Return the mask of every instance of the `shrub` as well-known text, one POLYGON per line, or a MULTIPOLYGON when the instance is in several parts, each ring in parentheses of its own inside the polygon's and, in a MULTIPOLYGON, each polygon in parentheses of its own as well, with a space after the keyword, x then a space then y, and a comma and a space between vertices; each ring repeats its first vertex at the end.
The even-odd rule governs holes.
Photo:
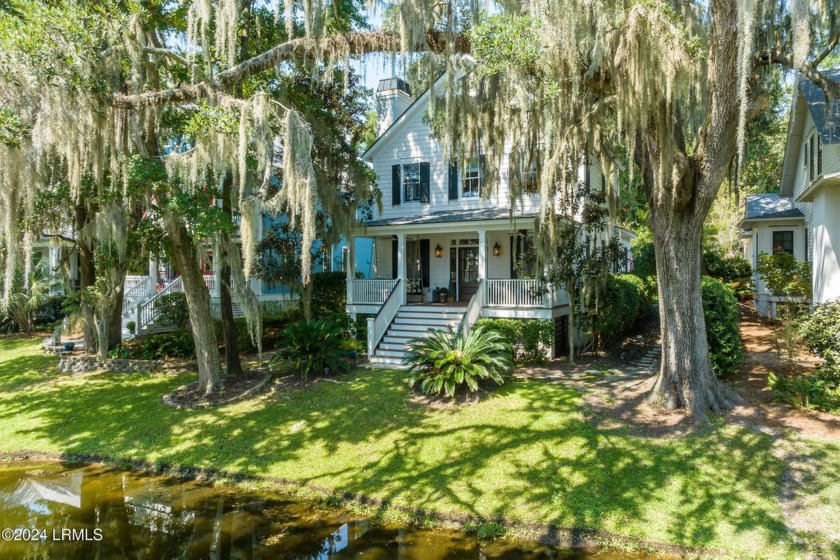
POLYGON ((739 329, 739 311, 738 304, 730 288, 720 281, 709 277, 703 277, 701 282, 703 310, 707 334, 708 347, 713 368, 717 376, 722 376, 736 373, 743 356, 743 351, 739 329))
POLYGON ((185 295, 182 291, 169 294, 163 295, 157 298, 154 303, 154 307, 157 315, 155 322, 163 326, 168 326, 180 329, 189 329, 189 312, 185 295))
POLYGON ((552 321, 548 320, 530 320, 524 322, 522 326, 522 336, 523 358, 526 363, 533 364, 540 364, 548 361, 548 356, 546 353, 546 348, 550 348, 553 343, 554 335, 554 326, 552 321))
POLYGON ((301 321, 288 326, 281 334, 278 340, 279 350, 272 358, 270 364, 272 368, 285 361, 290 362, 299 372, 304 379, 313 374, 322 374, 327 368, 331 372, 337 372, 347 370, 350 366, 346 359, 348 355, 348 349, 342 338, 342 328, 334 323, 321 320, 301 321))
POLYGON ((325 318, 339 310, 343 311, 346 306, 346 272, 336 271, 338 272, 326 272, 313 274, 311 278, 312 284, 312 311, 313 317, 320 318, 325 318))
POLYGON ((752 279, 752 268, 749 262, 740 255, 724 256, 719 249, 711 249, 704 252, 704 261, 708 275, 729 285, 738 300, 750 300, 753 294, 752 279))
POLYGON ((637 276, 644 278, 651 276, 656 277, 656 267, 655 248, 652 239, 644 239, 640 237, 632 243, 633 267, 632 273, 637 276))
POLYGON ((193 338, 189 332, 182 330, 169 333, 150 334, 123 341, 119 347, 113 350, 109 355, 113 358, 151 360, 172 358, 183 359, 195 359, 195 348, 193 338))
POLYGON ((433 330, 429 337, 412 339, 409 343, 408 350, 403 360, 409 367, 409 383, 412 387, 419 382, 422 390, 426 393, 441 394, 452 397, 459 388, 464 387, 471 392, 478 390, 478 381, 482 379, 491 379, 499 384, 504 383, 501 374, 509 370, 512 364, 510 347, 498 333, 481 327, 474 327, 465 338, 461 330, 448 332, 433 330))
POLYGON ((759 255, 757 271, 762 279, 766 282, 768 290, 775 296, 788 297, 803 297, 810 298, 812 289, 810 264, 806 261, 799 262, 790 253, 780 252, 771 256, 765 253, 759 255))
MULTIPOLYGON (((234 318, 234 328, 236 339, 236 349, 237 353, 243 353, 256 350, 256 347, 251 338, 246 319, 244 317, 234 318)), ((215 320, 214 325, 217 342, 221 345, 224 344, 223 322, 220 320, 215 320)), ((265 323, 262 325, 265 327, 265 323)))
POLYGON ((596 345, 600 346, 605 342, 626 332, 632 327, 644 308, 642 304, 642 294, 646 289, 645 281, 632 274, 623 274, 619 275, 610 275, 596 310, 594 302, 590 302, 588 315, 583 322, 588 328, 595 339, 596 345))
POLYGON ((546 348, 550 348, 553 343, 554 333, 554 328, 552 320, 531 320, 482 318, 477 321, 473 328, 483 328, 497 333, 511 349, 511 356, 514 361, 530 364, 541 364, 548 360, 546 348))
POLYGON ((825 361, 823 369, 834 372, 840 372, 840 299, 835 301, 818 304, 814 306, 811 313, 802 317, 799 326, 801 336, 809 350, 825 361))
POLYGON ((768 377, 768 385, 773 391, 778 401, 787 403, 797 408, 816 409, 834 413, 840 413, 840 376, 834 373, 825 371, 819 371, 815 374, 796 377, 778 376, 771 372, 768 377))

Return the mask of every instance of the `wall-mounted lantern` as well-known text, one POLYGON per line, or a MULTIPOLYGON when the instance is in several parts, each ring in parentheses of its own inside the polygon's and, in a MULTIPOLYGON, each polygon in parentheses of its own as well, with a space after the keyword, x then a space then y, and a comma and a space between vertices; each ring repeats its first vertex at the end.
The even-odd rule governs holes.
POLYGON ((435 257, 440 258, 443 256, 443 250, 440 244, 437 244, 434 251, 435 257))
POLYGON ((500 242, 496 242, 493 247, 493 255, 496 257, 501 256, 502 249, 500 244, 498 243, 500 242))

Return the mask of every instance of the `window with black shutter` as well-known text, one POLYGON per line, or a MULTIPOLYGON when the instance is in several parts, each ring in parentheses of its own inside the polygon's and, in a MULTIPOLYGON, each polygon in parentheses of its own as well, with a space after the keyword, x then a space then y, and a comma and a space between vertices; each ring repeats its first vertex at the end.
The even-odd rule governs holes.
POLYGON ((794 231, 774 231, 772 239, 773 254, 784 253, 793 254, 794 248, 794 231))
POLYGON ((459 187, 458 166, 457 162, 452 162, 449 166, 449 173, 448 198, 449 201, 456 200, 460 197, 458 195, 459 187))
POLYGON ((430 203, 430 165, 427 161, 419 164, 420 184, 420 202, 426 203, 430 203))
POLYGON ((822 143, 820 138, 817 134, 817 174, 818 176, 822 174, 822 143))
POLYGON ((396 185, 393 191, 394 201, 401 198, 402 202, 429 202, 430 198, 429 190, 430 176, 430 164, 427 162, 396 165, 394 172, 394 185, 396 185))
POLYGON ((815 167, 814 163, 815 143, 815 136, 812 134, 809 140, 809 153, 812 155, 808 162, 809 174, 809 180, 813 181, 815 177, 815 167))

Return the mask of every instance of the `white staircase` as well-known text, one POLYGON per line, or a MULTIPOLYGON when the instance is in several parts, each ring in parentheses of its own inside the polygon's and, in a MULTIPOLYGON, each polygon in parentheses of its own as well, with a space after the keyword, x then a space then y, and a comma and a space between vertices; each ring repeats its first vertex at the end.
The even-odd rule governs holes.
POLYGON ((454 306, 403 305, 399 309, 394 319, 389 326, 382 339, 369 359, 373 363, 393 365, 402 365, 402 360, 407 349, 408 340, 428 336, 432 330, 440 330, 457 329, 466 311, 466 307, 454 306))

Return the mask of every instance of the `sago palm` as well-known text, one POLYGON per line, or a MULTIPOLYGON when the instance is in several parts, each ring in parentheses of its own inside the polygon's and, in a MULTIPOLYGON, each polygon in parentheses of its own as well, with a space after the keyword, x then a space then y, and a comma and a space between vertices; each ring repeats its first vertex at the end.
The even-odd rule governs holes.
POLYGON ((499 384, 504 383, 501 374, 509 370, 512 364, 511 346, 497 333, 479 326, 471 330, 467 336, 463 336, 462 331, 446 331, 432 330, 431 336, 409 340, 408 351, 403 360, 410 372, 409 382, 412 387, 419 382, 422 390, 426 393, 443 394, 451 398, 459 387, 464 386, 471 392, 478 390, 478 380, 491 379, 499 384))

